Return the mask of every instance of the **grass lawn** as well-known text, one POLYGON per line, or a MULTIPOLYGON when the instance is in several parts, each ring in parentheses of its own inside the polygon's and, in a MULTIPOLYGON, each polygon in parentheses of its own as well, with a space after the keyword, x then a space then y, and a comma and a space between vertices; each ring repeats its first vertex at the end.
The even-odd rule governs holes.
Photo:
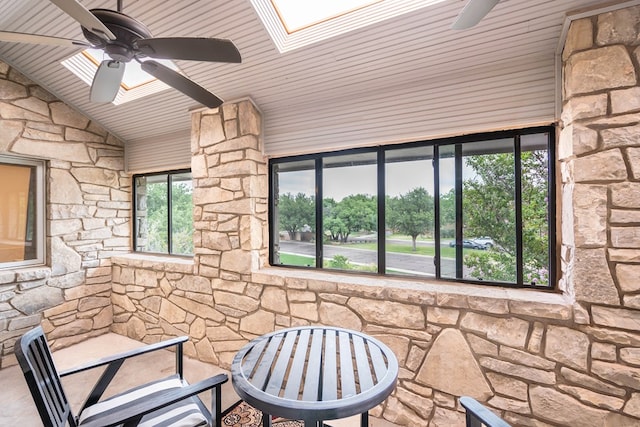
MULTIPOLYGON (((410 240, 405 244, 395 243, 386 245, 387 252, 411 254, 426 256, 435 256, 435 246, 418 246, 415 252, 412 249, 411 241, 410 240)), ((294 266, 315 266, 315 257, 303 255, 280 253, 280 264, 294 266)), ((347 248, 359 249, 377 251, 377 243, 355 243, 344 246, 347 248)), ((444 244, 441 248, 441 257, 455 259, 455 249, 444 244)), ((482 251, 478 250, 465 248, 464 251, 465 254, 482 251)))
POLYGON ((280 255, 280 260, 281 264, 293 266, 315 266, 315 257, 282 253, 280 255))
MULTIPOLYGON (((413 251, 410 239, 406 244, 386 244, 386 252, 402 253, 429 256, 435 256, 435 246, 417 246, 416 251, 413 251)), ((376 251, 377 249, 377 243, 355 243, 345 246, 345 247, 357 249, 362 249, 376 251)), ((455 247, 451 247, 443 245, 441 248, 441 256, 444 258, 455 258, 455 247)), ((465 254, 476 252, 483 252, 480 250, 465 248, 464 251, 465 254)))

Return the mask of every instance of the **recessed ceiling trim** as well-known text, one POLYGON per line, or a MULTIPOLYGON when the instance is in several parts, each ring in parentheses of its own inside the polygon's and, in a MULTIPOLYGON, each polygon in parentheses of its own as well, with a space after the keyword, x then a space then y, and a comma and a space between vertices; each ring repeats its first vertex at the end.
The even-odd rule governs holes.
POLYGON ((367 26, 397 16, 445 1, 443 0, 384 0, 320 22, 290 33, 287 30, 271 0, 250 0, 280 53, 289 51, 367 26))

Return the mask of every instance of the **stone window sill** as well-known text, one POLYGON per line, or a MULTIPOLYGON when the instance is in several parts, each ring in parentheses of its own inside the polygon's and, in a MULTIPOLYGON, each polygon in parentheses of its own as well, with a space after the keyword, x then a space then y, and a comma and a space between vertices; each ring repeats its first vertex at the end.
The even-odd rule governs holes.
POLYGON ((304 280, 308 289, 318 292, 333 292, 350 296, 356 296, 432 306, 475 309, 497 314, 516 314, 566 320, 573 319, 574 300, 564 294, 532 289, 507 288, 469 284, 465 283, 415 280, 399 278, 377 277, 310 270, 303 270, 274 267, 268 267, 252 272, 253 281, 265 284, 278 284, 299 287, 304 280))
POLYGON ((164 255, 156 255, 136 252, 132 253, 114 256, 110 259, 114 265, 129 267, 145 268, 163 271, 186 273, 192 273, 194 265, 193 258, 164 255))
POLYGON ((51 273, 51 267, 44 265, 39 265, 35 266, 22 266, 4 269, 0 270, 0 284, 8 283, 16 281, 20 282, 50 277, 51 273))

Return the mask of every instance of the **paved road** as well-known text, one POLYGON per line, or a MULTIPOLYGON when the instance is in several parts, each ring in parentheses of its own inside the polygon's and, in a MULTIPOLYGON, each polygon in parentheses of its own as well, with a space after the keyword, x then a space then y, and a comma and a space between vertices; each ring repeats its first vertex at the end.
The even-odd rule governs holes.
MULTIPOLYGON (((431 256, 397 253, 387 253, 387 268, 392 268, 406 273, 430 276, 435 276, 435 267, 431 256)), ((337 255, 342 255, 347 257, 351 263, 377 265, 377 251, 370 250, 351 248, 347 246, 324 245, 324 257, 330 259, 337 255)), ((313 243, 294 241, 280 241, 280 250, 287 253, 314 256, 315 254, 315 244, 313 243)), ((444 257, 442 265, 442 275, 450 277, 455 275, 455 260, 444 257)))

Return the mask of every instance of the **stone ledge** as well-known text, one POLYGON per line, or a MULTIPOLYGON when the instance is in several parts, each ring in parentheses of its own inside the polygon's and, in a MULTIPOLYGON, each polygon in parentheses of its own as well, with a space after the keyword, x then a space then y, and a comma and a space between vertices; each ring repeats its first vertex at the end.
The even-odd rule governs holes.
MULTIPOLYGON (((0 270, 0 279, 6 275, 8 277, 12 275, 16 275, 11 279, 19 281, 32 280, 34 278, 47 278, 51 276, 51 267, 46 265, 37 265, 35 266, 25 265, 23 266, 17 266, 17 267, 0 270)), ((0 280, 0 284, 5 282, 2 281, 4 280, 0 280)))
POLYGON ((571 312, 574 302, 570 296, 543 290, 505 288, 456 282, 424 281, 384 277, 374 277, 346 274, 337 274, 333 272, 290 269, 274 267, 268 267, 252 272, 252 280, 258 283, 269 284, 281 284, 289 280, 307 280, 312 281, 316 284, 323 282, 328 286, 338 287, 338 292, 343 286, 351 289, 355 286, 367 288, 367 294, 379 294, 389 299, 396 299, 401 301, 407 298, 414 300, 420 293, 437 295, 439 301, 448 300, 447 296, 458 297, 475 297, 488 299, 542 303, 549 308, 555 307, 559 311, 567 310, 571 312), (376 287, 380 290, 376 293, 376 287), (404 293, 406 298, 401 297, 404 293))
POLYGON ((193 273, 194 262, 192 258, 164 255, 157 255, 136 253, 127 254, 112 256, 111 259, 113 265, 129 267, 145 268, 163 271, 185 273, 193 273))

